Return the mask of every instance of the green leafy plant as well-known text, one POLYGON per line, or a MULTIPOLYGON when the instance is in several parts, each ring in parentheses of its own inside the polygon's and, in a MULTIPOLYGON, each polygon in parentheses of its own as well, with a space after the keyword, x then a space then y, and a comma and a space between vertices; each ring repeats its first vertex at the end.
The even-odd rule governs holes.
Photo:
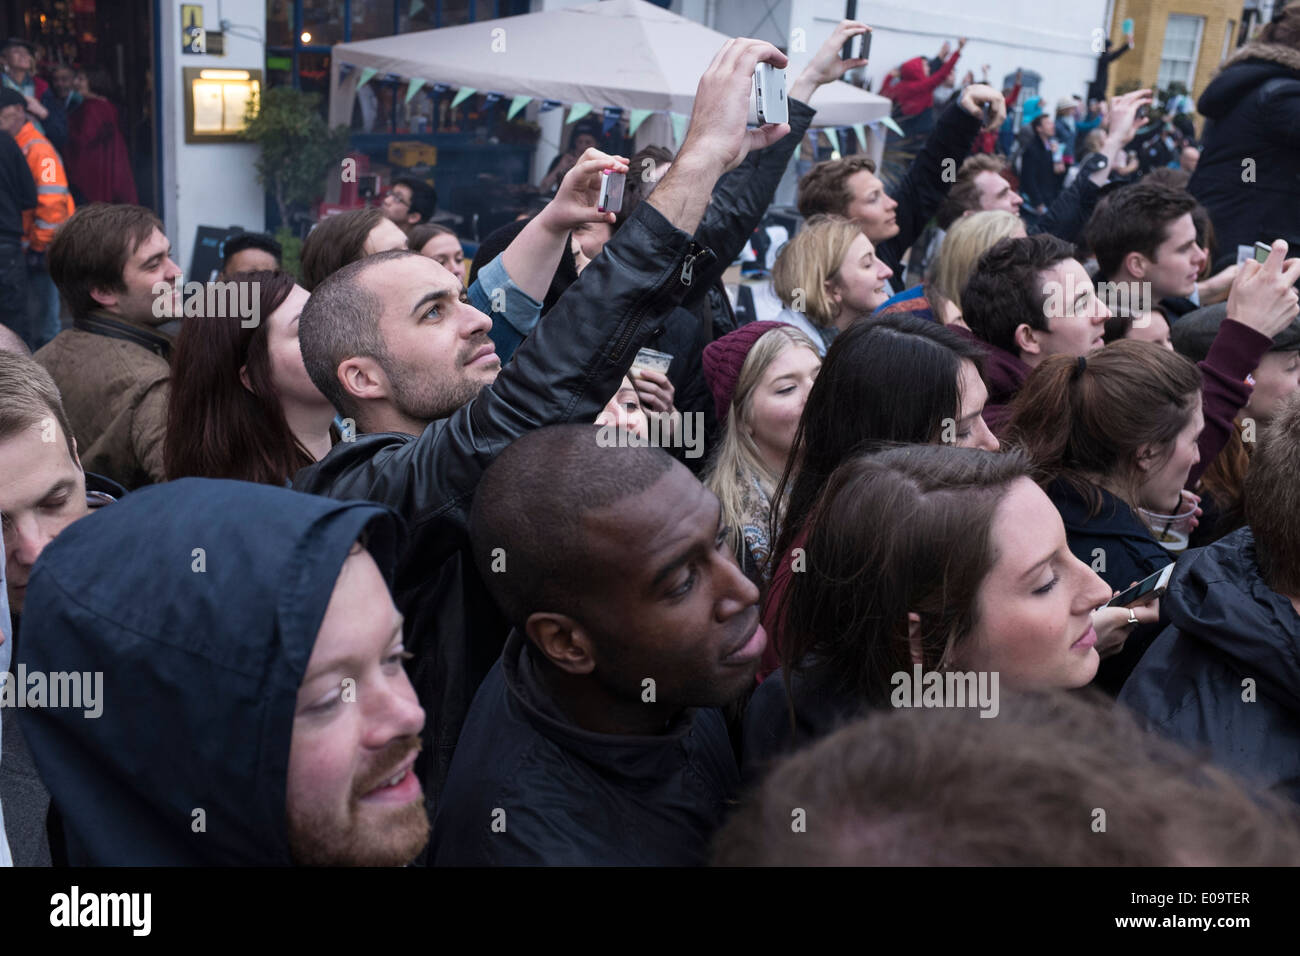
POLYGON ((266 89, 259 102, 250 103, 243 139, 260 145, 261 153, 255 164, 259 183, 269 190, 275 198, 282 226, 291 229, 291 213, 295 210, 306 211, 324 195, 327 178, 330 174, 338 175, 348 147, 349 131, 344 125, 330 129, 320 113, 320 96, 285 86, 266 89))

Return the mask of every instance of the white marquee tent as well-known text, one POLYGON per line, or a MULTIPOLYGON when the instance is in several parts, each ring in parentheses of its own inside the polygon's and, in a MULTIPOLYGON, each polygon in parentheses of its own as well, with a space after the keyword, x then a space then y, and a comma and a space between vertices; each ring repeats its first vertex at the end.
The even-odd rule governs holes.
MULTIPOLYGON (((597 3, 457 26, 335 45, 332 49, 330 123, 345 126, 351 117, 357 86, 362 77, 387 74, 511 97, 522 96, 591 105, 598 116, 605 106, 690 115, 698 80, 728 37, 642 0, 607 0, 597 3)), ((817 110, 814 127, 872 124, 889 115, 889 100, 838 80, 819 89, 811 103, 817 110)), ((812 53, 792 53, 791 78, 812 53)))

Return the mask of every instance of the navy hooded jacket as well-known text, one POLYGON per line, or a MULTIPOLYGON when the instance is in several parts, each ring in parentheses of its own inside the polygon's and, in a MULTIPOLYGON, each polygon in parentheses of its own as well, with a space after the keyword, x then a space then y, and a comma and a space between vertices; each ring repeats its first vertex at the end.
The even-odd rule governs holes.
POLYGON ((1118 700, 1145 717, 1155 729, 1191 748, 1206 750, 1215 763, 1300 802, 1300 617, 1288 599, 1270 589, 1261 578, 1252 530, 1247 526, 1179 561, 1163 604, 1173 624, 1152 645, 1122 690, 1118 700), (1253 681, 1253 694, 1248 693, 1247 679, 1253 681))
POLYGON ((80 708, 46 708, 16 710, 43 781, 62 820, 71 865, 290 865, 286 805, 287 770, 297 694, 336 580, 351 546, 365 530, 368 550, 389 582, 402 528, 395 514, 367 502, 339 502, 265 485, 202 479, 185 479, 142 489, 70 525, 45 548, 31 575, 16 663, 31 672, 102 671, 101 716, 89 719, 80 708), (198 808, 204 811, 204 828, 196 833, 198 808))

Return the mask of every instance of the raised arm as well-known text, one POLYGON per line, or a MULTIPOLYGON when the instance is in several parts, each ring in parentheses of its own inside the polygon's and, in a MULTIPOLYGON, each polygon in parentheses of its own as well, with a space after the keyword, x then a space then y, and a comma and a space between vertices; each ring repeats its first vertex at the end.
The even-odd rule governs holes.
POLYGON ((771 146, 751 152, 740 165, 719 180, 713 192, 712 200, 696 233, 696 240, 715 254, 716 261, 688 296, 687 301, 706 293, 709 287, 739 255, 768 208, 793 155, 807 131, 816 110, 807 103, 820 87, 837 79, 846 72, 867 65, 867 59, 842 60, 838 54, 847 39, 870 31, 866 24, 846 19, 840 23, 801 72, 789 90, 789 133, 771 146))
POLYGON ((651 196, 637 209, 528 337, 491 385, 448 418, 429 425, 415 441, 401 443, 375 457, 357 481, 368 482, 369 497, 380 495, 417 525, 428 518, 455 512, 462 516, 482 472, 506 445, 532 428, 567 422, 592 422, 616 390, 638 350, 660 333, 663 320, 696 282, 695 266, 707 267, 714 257, 692 239, 717 179, 744 159, 750 149, 764 147, 787 133, 785 124, 746 130, 750 80, 759 59, 784 67, 786 58, 774 47, 761 41, 737 39, 725 45, 700 81, 689 131, 677 161, 651 196), (392 467, 395 458, 403 461, 404 467, 392 467))
POLYGON ((539 301, 545 298, 573 228, 585 222, 615 222, 615 213, 597 210, 601 171, 607 169, 626 174, 628 161, 625 157, 609 155, 591 147, 566 174, 554 199, 532 218, 519 234, 501 254, 503 264, 510 278, 522 292, 539 301))
POLYGON ((982 106, 987 101, 991 106, 990 122, 985 129, 996 130, 1005 118, 1005 104, 1001 93, 989 86, 976 84, 963 91, 958 102, 949 106, 941 113, 934 129, 892 196, 899 203, 898 216, 899 234, 885 241, 900 255, 910 247, 945 198, 951 186, 949 179, 943 175, 943 160, 950 159, 958 165, 970 153, 973 140, 981 128, 982 106))

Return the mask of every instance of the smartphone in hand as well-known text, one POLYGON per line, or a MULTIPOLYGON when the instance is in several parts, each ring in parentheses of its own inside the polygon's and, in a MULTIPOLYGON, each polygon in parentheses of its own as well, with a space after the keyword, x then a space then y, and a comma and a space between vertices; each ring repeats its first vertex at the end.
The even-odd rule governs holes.
POLYGON ((1171 563, 1165 567, 1140 581, 1111 599, 1105 606, 1110 607, 1129 607, 1148 603, 1161 597, 1166 592, 1175 564, 1171 563))
POLYGON ((851 37, 842 45, 840 55, 842 60, 860 59, 867 58, 869 54, 872 34, 869 32, 851 37))
POLYGON ((759 125, 788 123, 788 113, 786 70, 761 62, 757 65, 754 77, 754 96, 756 117, 759 125))
POLYGON ((597 208, 601 212, 620 212, 622 205, 626 178, 626 174, 615 172, 611 170, 604 170, 601 174, 601 185, 597 208))

